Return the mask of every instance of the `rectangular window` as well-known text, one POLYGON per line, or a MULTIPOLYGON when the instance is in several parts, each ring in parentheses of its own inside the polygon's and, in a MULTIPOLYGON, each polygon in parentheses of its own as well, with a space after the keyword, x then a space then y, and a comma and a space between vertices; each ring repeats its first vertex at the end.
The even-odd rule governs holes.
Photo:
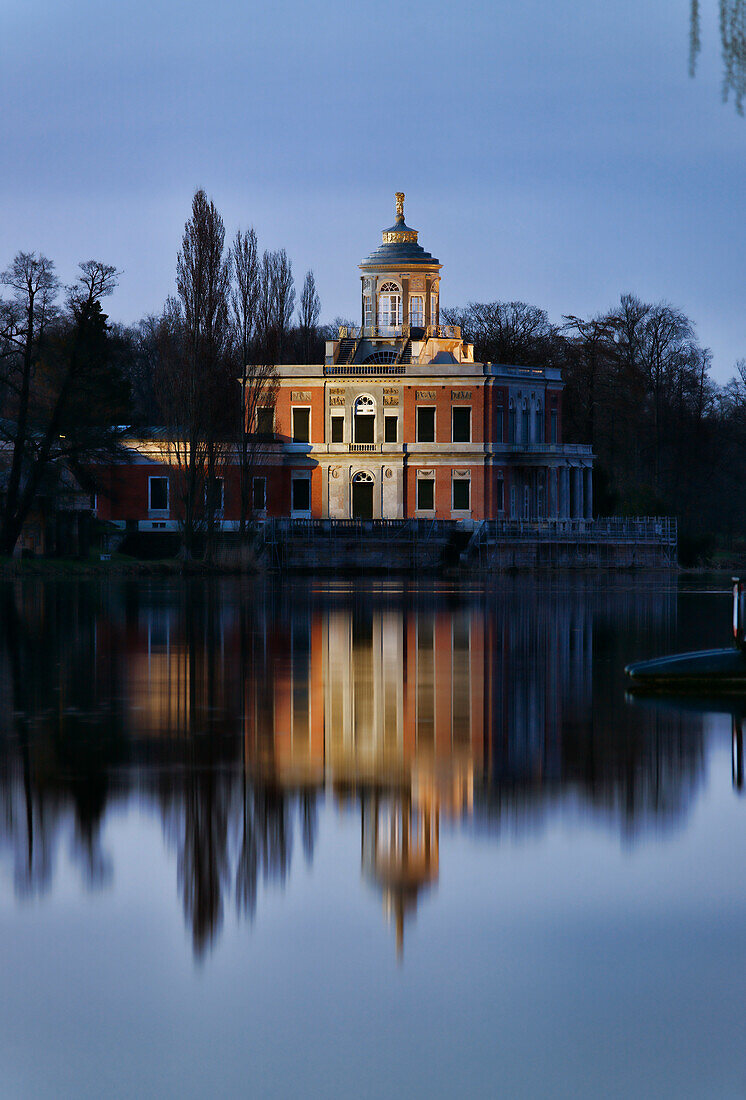
POLYGON ((397 423, 398 419, 396 416, 386 415, 384 419, 385 435, 385 443, 396 443, 398 434, 397 429, 397 423))
POLYGON ((505 498, 504 491, 504 481, 503 477, 499 477, 497 481, 497 498, 496 503, 499 513, 504 511, 505 498))
POLYGON ((452 482, 452 506, 453 510, 460 510, 467 511, 470 507, 470 479, 466 478, 454 478, 452 482))
POLYGON ((550 415, 550 440, 552 444, 557 444, 558 440, 558 414, 556 409, 552 409, 550 415))
POLYGON ((254 477, 252 485, 252 504, 253 510, 257 512, 266 510, 266 478, 262 477, 254 477))
POLYGON ((435 442, 435 408, 431 407, 423 407, 417 407, 417 442, 435 442))
POLYGON ((293 408, 292 413, 293 442, 306 443, 310 441, 309 429, 310 415, 310 410, 307 408, 293 408))
POLYGON ((434 479, 430 478, 417 478, 417 510, 434 510, 434 479))
POLYGON ((169 485, 167 477, 149 477, 149 510, 154 511, 164 511, 168 510, 169 504, 169 485))
POLYGON ((214 478, 211 487, 209 484, 205 485, 205 504, 208 509, 212 508, 217 513, 222 513, 224 506, 224 479, 221 477, 214 478))
POLYGON ((344 439, 344 417, 339 415, 335 415, 331 417, 331 443, 343 443, 344 439))
POLYGON ((292 510, 296 512, 306 512, 310 511, 310 478, 297 477, 292 480, 292 501, 291 499, 292 510))
POLYGON ((259 407, 257 410, 256 421, 257 419, 257 434, 267 437, 273 435, 274 419, 273 415, 274 411, 272 407, 259 407))
POLYGON ((509 444, 516 444, 516 412, 512 402, 509 408, 509 444))
POLYGON ((452 408, 452 441, 455 443, 467 443, 471 441, 471 407, 466 407, 456 406, 452 408))

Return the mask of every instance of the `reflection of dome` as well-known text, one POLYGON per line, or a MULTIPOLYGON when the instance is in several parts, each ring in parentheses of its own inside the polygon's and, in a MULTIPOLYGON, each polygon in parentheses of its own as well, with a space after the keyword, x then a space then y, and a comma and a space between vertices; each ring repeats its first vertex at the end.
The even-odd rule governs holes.
POLYGON ((382 796, 377 792, 363 801, 363 817, 362 858, 364 875, 381 889, 386 916, 393 916, 396 924, 397 952, 401 954, 403 947, 404 918, 407 913, 416 911, 419 893, 437 880, 439 871, 439 813, 428 805, 423 808, 413 805, 409 792, 382 796))

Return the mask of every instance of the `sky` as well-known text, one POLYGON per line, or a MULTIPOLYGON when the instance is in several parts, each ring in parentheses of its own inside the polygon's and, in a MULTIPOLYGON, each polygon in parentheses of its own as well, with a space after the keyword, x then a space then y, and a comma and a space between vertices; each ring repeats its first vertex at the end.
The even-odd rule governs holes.
POLYGON ((441 304, 520 299, 545 308, 555 323, 565 314, 590 315, 613 305, 624 291, 676 304, 694 320, 700 340, 713 351, 713 378, 725 382, 746 350, 746 312, 743 306, 746 222, 743 216, 745 118, 723 99, 717 0, 700 0, 702 45, 695 78, 689 77, 689 3, 685 0, 553 0, 369 3, 353 0, 275 0, 271 4, 226 0, 1 0, 0 93, 3 138, 0 162, 0 268, 20 249, 50 255, 64 281, 73 281, 78 261, 96 257, 121 269, 120 284, 107 306, 111 319, 128 324, 159 310, 174 287, 175 261, 194 189, 203 186, 223 215, 229 239, 238 227, 255 226, 261 248, 287 248, 299 287, 308 268, 314 269, 324 319, 359 316, 359 261, 380 242, 380 231, 393 222, 395 190, 406 192, 406 221, 420 232, 420 243, 443 263, 441 304))

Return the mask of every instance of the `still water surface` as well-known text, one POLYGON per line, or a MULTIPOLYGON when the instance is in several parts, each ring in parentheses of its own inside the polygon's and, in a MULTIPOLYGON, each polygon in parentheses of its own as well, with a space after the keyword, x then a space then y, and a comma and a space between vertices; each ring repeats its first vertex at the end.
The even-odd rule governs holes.
POLYGON ((532 581, 510 577, 492 585, 194 582, 10 582, 0 586, 0 1096, 648 1096, 746 1096, 746 803, 733 776, 731 714, 634 702, 625 696, 622 669, 628 659, 728 641, 729 596, 725 582, 593 577, 532 581))

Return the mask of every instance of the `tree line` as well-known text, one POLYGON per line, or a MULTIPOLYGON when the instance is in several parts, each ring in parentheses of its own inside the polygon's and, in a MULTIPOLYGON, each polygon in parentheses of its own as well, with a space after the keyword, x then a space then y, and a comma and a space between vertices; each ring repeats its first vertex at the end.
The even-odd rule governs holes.
MULTIPOLYGON (((253 474, 260 465, 269 435, 280 362, 323 362, 325 339, 335 337, 340 318, 326 328, 319 324, 321 306, 313 271, 307 271, 297 303, 292 263, 284 249, 260 251, 255 229, 240 229, 228 245, 222 216, 203 190, 196 191, 176 262, 176 291, 160 311, 129 327, 110 323, 101 303, 115 289, 119 273, 113 266, 93 260, 81 264, 76 284, 63 288, 51 260, 38 253, 19 253, 0 277, 5 293, 0 300, 0 555, 11 555, 38 497, 63 495, 71 477, 94 492, 96 463, 125 457, 124 430, 156 428, 173 470, 172 485, 182 522, 183 557, 213 553, 228 459, 240 469, 240 535, 252 535, 253 474)), ((736 485, 746 442, 746 360, 737 364, 734 378, 724 387, 710 379, 710 352, 699 343, 692 320, 674 306, 625 294, 616 306, 593 317, 565 316, 560 324, 551 323, 545 310, 522 302, 497 301, 441 310, 442 322, 460 325, 465 338, 474 344, 476 361, 559 367, 565 381, 564 440, 594 445, 594 501, 596 514, 674 514, 680 519, 684 558, 707 555, 718 540, 729 546, 744 530, 746 518, 736 485)))
POLYGON ((238 231, 228 247, 222 218, 203 190, 196 191, 177 258, 176 291, 159 314, 149 315, 133 326, 111 324, 100 303, 117 287, 118 270, 97 260, 80 264, 80 277, 73 287, 62 288, 52 261, 40 253, 19 253, 0 277, 5 293, 0 303, 0 554, 10 555, 41 492, 59 496, 72 471, 78 484, 96 491, 95 463, 127 458, 122 439, 126 430, 160 428, 162 443, 175 472, 173 486, 183 518, 183 556, 190 559, 198 550, 210 558, 222 505, 223 474, 229 457, 237 456, 240 473, 240 533, 246 537, 251 530, 253 475, 272 427, 261 412, 274 406, 277 363, 321 361, 327 332, 319 326, 320 302, 312 270, 306 273, 297 307, 292 263, 284 249, 260 252, 254 227, 238 231))
POLYGON ((665 302, 650 303, 625 293, 615 307, 593 317, 565 316, 560 324, 551 323, 545 310, 522 302, 471 303, 465 308, 441 309, 443 323, 461 325, 463 337, 474 344, 475 360, 507 364, 559 367, 565 384, 563 400, 563 441, 592 444, 597 457, 594 472, 594 513, 601 515, 667 514, 679 517, 682 556, 686 561, 708 555, 718 541, 730 547, 746 525, 746 511, 738 490, 741 464, 746 456, 746 361, 737 362, 734 379, 719 387, 710 376, 711 353, 699 343, 693 322, 682 311, 665 302))

